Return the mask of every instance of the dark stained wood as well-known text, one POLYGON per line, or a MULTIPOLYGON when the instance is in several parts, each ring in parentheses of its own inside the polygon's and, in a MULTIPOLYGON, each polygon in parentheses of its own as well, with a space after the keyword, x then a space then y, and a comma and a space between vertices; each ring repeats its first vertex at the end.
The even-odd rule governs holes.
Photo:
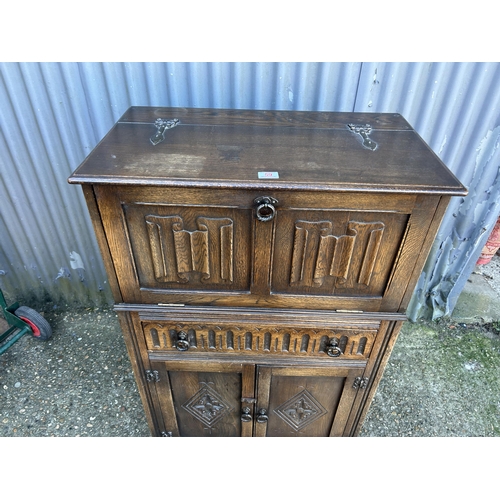
POLYGON ((242 428, 241 437, 253 437, 253 426, 255 411, 255 365, 249 364, 243 364, 242 371, 242 383, 241 406, 241 426, 242 428))
MULTIPOLYGON (((214 116, 213 125, 185 123, 167 131, 165 141, 154 147, 148 140, 155 131, 153 112, 146 123, 118 123, 72 176, 69 182, 92 183, 110 183, 200 186, 208 187, 225 186, 243 189, 308 189, 324 191, 377 191, 426 192, 464 194, 465 189, 413 130, 405 128, 373 129, 369 137, 379 144, 375 152, 361 146, 358 135, 350 131, 347 126, 356 116, 335 114, 334 122, 343 121, 343 127, 329 129, 282 126, 273 119, 270 123, 262 122, 262 114, 248 112, 248 118, 241 123, 225 121, 221 125, 214 116), (258 173, 264 171, 279 172, 279 179, 259 180, 258 173)), ((356 121, 370 122, 370 116, 364 115, 356 121)), ((194 112, 192 121, 196 122, 198 115, 194 112)), ((305 121, 309 115, 305 114, 301 116, 305 121)), ((314 113, 310 119, 315 124, 314 113)))
POLYGON ((134 319, 137 319, 137 315, 131 314, 127 312, 118 312, 118 318, 123 335, 128 355, 131 362, 132 368, 142 403, 144 407, 147 421, 152 435, 156 435, 157 431, 162 425, 162 421, 161 412, 157 411, 159 406, 156 402, 156 394, 149 392, 145 378, 145 370, 149 368, 149 360, 147 354, 145 342, 143 337, 135 335, 136 330, 133 323, 134 319))
POLYGON ((379 323, 370 327, 365 324, 337 323, 334 328, 328 328, 323 325, 318 328, 302 328, 296 325, 289 327, 270 323, 268 318, 259 311, 254 324, 238 320, 236 307, 231 318, 227 317, 215 323, 208 322, 204 317, 193 314, 191 320, 187 322, 176 320, 175 314, 170 315, 168 320, 142 321, 142 331, 149 351, 166 352, 176 352, 180 332, 186 333, 189 346, 185 352, 189 354, 196 353, 222 353, 237 356, 241 354, 308 357, 329 359, 328 348, 334 340, 339 346, 338 357, 344 359, 364 360, 369 358, 374 341, 378 331, 379 323))
POLYGON ((399 114, 375 114, 134 107, 128 110, 68 181, 82 184, 115 299, 120 322, 151 432, 155 436, 357 436, 405 318, 407 307, 451 196, 466 194, 466 190, 399 114), (150 142, 156 118, 179 119, 181 124, 164 132, 165 140, 154 147, 150 142), (348 124, 371 125, 368 139, 377 143, 375 151, 362 146, 363 138, 349 129, 348 124), (259 172, 278 172, 279 177, 259 179, 259 172))
POLYGON ((419 254, 412 275, 407 284, 406 289, 399 307, 399 311, 405 311, 411 299, 414 290, 420 276, 421 270, 425 264, 427 258, 434 242, 446 210, 452 197, 442 196, 437 207, 430 225, 420 248, 419 254))
POLYGON ((137 106, 129 108, 119 120, 118 123, 151 123, 158 118, 167 119, 178 117, 185 124, 222 125, 244 125, 250 122, 264 126, 274 127, 278 126, 328 128, 344 128, 346 122, 364 123, 371 122, 374 128, 378 129, 399 130, 411 130, 411 126, 407 122, 400 114, 380 113, 319 112, 297 111, 214 109, 210 108, 146 107, 137 106))
POLYGON ((406 228, 409 215, 378 212, 350 212, 336 211, 280 210, 277 226, 273 273, 273 292, 315 295, 368 296, 375 297, 384 295, 385 287, 406 228))
POLYGON ((112 259, 109 250, 104 229, 103 230, 102 222, 97 205, 93 188, 89 185, 83 185, 82 187, 84 195, 91 218, 94 230, 101 252, 110 287, 113 295, 114 301, 118 303, 123 301, 112 259))
POLYGON ((158 370, 160 375, 159 380, 156 384, 157 391, 161 396, 161 406, 167 421, 175 426, 166 428, 165 432, 177 432, 180 437, 240 437, 242 432, 241 412, 242 378, 241 365, 234 366, 232 370, 227 370, 223 372, 212 370, 205 366, 200 366, 198 370, 185 370, 180 363, 166 363, 154 362, 152 368, 158 370))
POLYGON ((402 294, 411 276, 439 198, 396 193, 392 196, 366 193, 362 195, 316 193, 305 191, 300 194, 270 192, 278 201, 275 218, 267 223, 256 220, 254 202, 263 191, 198 190, 151 187, 109 187, 98 185, 94 187, 110 251, 117 269, 118 282, 126 303, 176 303, 198 305, 284 307, 399 311, 402 294))
POLYGON ((364 391, 360 391, 357 395, 357 399, 351 413, 344 432, 344 436, 357 436, 361 429, 363 423, 386 367, 402 326, 403 321, 389 322, 382 323, 381 332, 385 333, 378 336, 379 347, 373 350, 378 354, 374 355, 366 367, 364 376, 367 377, 368 383, 364 391))
POLYGON ((257 413, 262 407, 268 416, 268 422, 263 424, 256 423, 256 428, 262 427, 261 433, 266 436, 285 437, 316 437, 341 436, 344 430, 347 414, 351 411, 352 401, 357 391, 353 387, 354 377, 362 375, 362 369, 332 367, 330 368, 263 367, 258 369, 263 381, 258 377, 257 388, 258 393, 257 404, 257 413), (343 416, 337 420, 336 428, 332 428, 338 414, 343 416))

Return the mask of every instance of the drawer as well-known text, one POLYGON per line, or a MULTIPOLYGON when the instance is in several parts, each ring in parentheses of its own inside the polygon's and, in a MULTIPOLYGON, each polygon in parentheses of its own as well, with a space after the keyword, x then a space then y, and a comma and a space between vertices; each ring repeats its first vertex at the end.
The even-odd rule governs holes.
MULTIPOLYGON (((361 361, 369 358, 377 336, 386 326, 387 321, 376 318, 364 318, 359 315, 349 315, 324 312, 276 310, 253 310, 238 308, 212 310, 208 308, 172 308, 155 308, 133 312, 136 333, 143 336, 148 352, 203 353, 222 353, 226 355, 275 356, 307 357, 312 358, 357 360, 361 361)), ((121 309, 130 309, 129 305, 121 309)), ((396 314, 389 319, 395 319, 396 314)))
POLYGON ((308 309, 343 309, 367 311, 398 311, 409 280, 418 278, 416 267, 422 244, 426 237, 439 200, 411 194, 279 192, 158 187, 95 186, 106 235, 124 302, 149 304, 170 303, 193 305, 288 307, 308 309))

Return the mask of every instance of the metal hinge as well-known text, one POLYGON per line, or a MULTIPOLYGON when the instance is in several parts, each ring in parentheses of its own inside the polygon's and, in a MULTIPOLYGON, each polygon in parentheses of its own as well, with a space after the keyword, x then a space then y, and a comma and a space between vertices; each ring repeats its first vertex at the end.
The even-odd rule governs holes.
POLYGON ((155 146, 165 140, 165 132, 170 129, 175 127, 181 123, 179 119, 166 120, 159 118, 154 123, 155 127, 156 125, 157 130, 156 134, 150 138, 150 143, 155 146))
POLYGON ((368 136, 371 132, 372 128, 369 124, 363 125, 352 124, 348 124, 348 128, 354 133, 358 134, 362 140, 362 146, 373 151, 377 149, 378 145, 375 141, 371 140, 368 136))
POLYGON ((146 380, 149 382, 159 382, 159 374, 157 370, 145 370, 146 380))
POLYGON ((353 388, 356 389, 364 389, 367 387, 369 379, 365 377, 366 378, 360 377, 356 377, 353 384, 353 388))
POLYGON ((258 401, 254 398, 248 398, 242 397, 241 400, 241 402, 251 404, 255 403, 258 401))

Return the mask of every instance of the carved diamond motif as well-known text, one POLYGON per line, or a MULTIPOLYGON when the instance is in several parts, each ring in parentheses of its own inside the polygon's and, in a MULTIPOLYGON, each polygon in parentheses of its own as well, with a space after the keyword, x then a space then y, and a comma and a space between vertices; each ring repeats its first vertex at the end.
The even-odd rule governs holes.
POLYGON ((186 410, 197 419, 209 427, 213 427, 216 423, 232 410, 231 405, 226 402, 212 389, 205 384, 199 391, 182 406, 186 410))
POLYGON ((274 410, 283 420, 295 430, 300 430, 314 421, 326 414, 327 412, 320 404, 307 390, 303 390, 295 396, 290 399, 274 410))

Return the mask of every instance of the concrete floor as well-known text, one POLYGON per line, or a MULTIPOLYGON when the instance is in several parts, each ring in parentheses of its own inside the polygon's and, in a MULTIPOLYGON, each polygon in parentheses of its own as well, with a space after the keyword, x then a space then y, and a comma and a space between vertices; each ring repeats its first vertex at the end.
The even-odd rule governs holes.
POLYGON ((452 314, 452 318, 456 321, 469 323, 474 322, 483 322, 488 323, 500 320, 500 255, 495 255, 489 263, 481 266, 477 266, 469 278, 459 298, 452 314))
MULTIPOLYGON (((435 322, 405 323, 366 419, 361 437, 462 436, 500 436, 500 340, 499 335, 500 257, 495 257, 491 264, 477 268, 460 297, 452 318, 435 322)), ((112 310, 86 310, 45 314, 55 333, 49 342, 41 342, 27 335, 0 357, 0 437, 25 436, 100 436, 147 437, 149 432, 116 316, 112 310)))

